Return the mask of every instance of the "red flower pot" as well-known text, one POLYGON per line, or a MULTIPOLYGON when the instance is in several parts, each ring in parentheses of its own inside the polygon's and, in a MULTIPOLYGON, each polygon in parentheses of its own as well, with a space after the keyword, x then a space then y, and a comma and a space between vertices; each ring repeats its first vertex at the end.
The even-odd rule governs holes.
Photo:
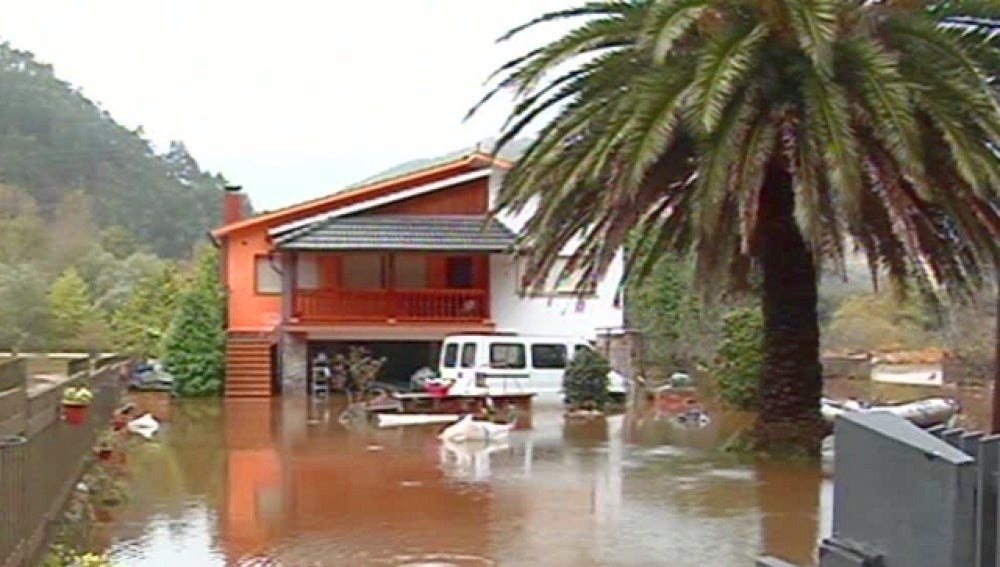
POLYGON ((451 386, 450 384, 444 384, 426 383, 424 386, 425 390, 431 397, 440 398, 446 396, 451 386))
POLYGON ((63 414, 66 422, 73 425, 80 425, 85 422, 88 408, 88 405, 63 403, 63 414))

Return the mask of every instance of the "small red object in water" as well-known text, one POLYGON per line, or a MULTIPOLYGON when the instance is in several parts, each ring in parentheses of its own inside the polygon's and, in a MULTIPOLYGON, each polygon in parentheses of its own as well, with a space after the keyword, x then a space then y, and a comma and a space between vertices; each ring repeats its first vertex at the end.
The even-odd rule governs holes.
POLYGON ((450 389, 451 385, 449 384, 425 383, 425 389, 428 394, 433 397, 443 397, 447 394, 450 389))
POLYGON ((63 412, 65 421, 70 424, 75 425, 82 425, 85 421, 88 407, 87 405, 73 404, 63 404, 63 412))

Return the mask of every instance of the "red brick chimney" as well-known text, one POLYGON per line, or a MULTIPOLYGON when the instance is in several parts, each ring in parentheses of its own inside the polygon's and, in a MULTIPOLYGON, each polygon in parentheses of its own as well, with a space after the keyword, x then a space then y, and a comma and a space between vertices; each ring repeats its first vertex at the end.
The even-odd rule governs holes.
POLYGON ((226 225, 237 222, 243 219, 244 197, 241 186, 226 186, 223 198, 223 223, 226 225))

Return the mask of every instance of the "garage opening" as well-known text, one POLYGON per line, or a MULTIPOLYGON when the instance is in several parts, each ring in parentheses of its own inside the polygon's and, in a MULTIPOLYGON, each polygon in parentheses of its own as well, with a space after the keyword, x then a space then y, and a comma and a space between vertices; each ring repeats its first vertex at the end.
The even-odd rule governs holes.
POLYGON ((308 345, 309 376, 312 372, 312 362, 321 351, 331 358, 339 353, 346 356, 351 346, 357 346, 365 348, 376 358, 384 357, 386 360, 377 380, 405 388, 409 386, 411 374, 423 367, 437 368, 439 354, 442 341, 310 341, 308 345))

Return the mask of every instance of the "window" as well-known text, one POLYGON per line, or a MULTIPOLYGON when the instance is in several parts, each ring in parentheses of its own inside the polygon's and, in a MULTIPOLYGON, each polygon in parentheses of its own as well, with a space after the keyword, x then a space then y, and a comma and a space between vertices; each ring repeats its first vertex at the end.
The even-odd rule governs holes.
POLYGON ((420 255, 405 254, 396 256, 394 260, 395 274, 395 286, 400 289, 423 289, 427 287, 427 262, 425 257, 420 255))
POLYGON ((472 368, 475 366, 476 352, 476 343, 465 343, 462 348, 461 357, 461 368, 472 368))
POLYGON ((458 345, 455 343, 450 343, 445 348, 442 366, 446 368, 454 368, 456 364, 458 356, 458 345))
POLYGON ((314 290, 320 288, 320 274, 318 258, 315 255, 308 254, 304 255, 299 255, 297 261, 297 288, 305 290, 314 290))
POLYGON ((448 257, 446 260, 446 286, 451 289, 467 289, 475 287, 475 269, 472 257, 460 256, 462 257, 448 257))
POLYGON ((276 265, 279 260, 275 258, 272 264, 272 259, 265 255, 259 255, 255 257, 256 289, 256 294, 280 294, 282 290, 282 280, 280 272, 276 269, 276 265))
POLYGON ((567 353, 567 349, 565 345, 559 344, 536 344, 531 347, 532 364, 534 368, 541 369, 563 369, 566 367, 567 353))
POLYGON ((350 254, 343 257, 341 273, 341 284, 344 289, 353 290, 370 290, 383 288, 382 256, 378 254, 350 254))
MULTIPOLYGON (((526 270, 529 262, 529 258, 520 258, 517 263, 517 270, 521 293, 532 295, 573 295, 579 293, 578 286, 585 274, 579 269, 569 274, 563 274, 570 261, 570 257, 564 256, 555 260, 552 265, 540 288, 532 286, 528 281, 526 270)), ((593 281, 583 287, 584 295, 590 295, 596 292, 596 285, 593 281)))
POLYGON ((490 361, 489 365, 491 368, 510 369, 523 369, 526 367, 525 354, 525 348, 523 344, 511 343, 493 343, 490 347, 490 361))

